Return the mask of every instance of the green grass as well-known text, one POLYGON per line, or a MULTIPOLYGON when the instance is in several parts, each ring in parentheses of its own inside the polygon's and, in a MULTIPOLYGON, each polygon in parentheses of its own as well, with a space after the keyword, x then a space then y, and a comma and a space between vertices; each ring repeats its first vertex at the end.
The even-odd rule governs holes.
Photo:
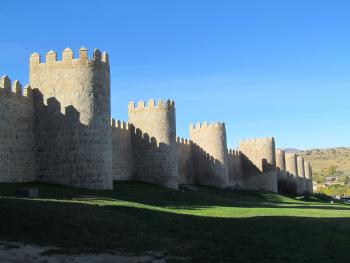
POLYGON ((168 258, 175 256, 194 262, 347 262, 350 255, 350 206, 338 203, 332 204, 323 202, 315 197, 305 199, 285 197, 275 194, 238 191, 234 192, 199 186, 199 191, 174 191, 147 184, 119 182, 113 191, 94 191, 42 184, 0 184, 0 241, 16 241, 47 246, 55 246, 68 253, 114 251, 130 254, 144 254, 148 251, 163 251, 168 258), (34 186, 39 188, 40 199, 23 199, 14 197, 15 189, 24 186, 34 186))

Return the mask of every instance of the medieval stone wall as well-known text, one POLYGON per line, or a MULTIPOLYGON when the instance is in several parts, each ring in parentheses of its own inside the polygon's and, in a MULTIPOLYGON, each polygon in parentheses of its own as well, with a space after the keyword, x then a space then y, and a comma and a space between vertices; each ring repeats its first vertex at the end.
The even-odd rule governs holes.
POLYGON ((228 161, 228 155, 226 133, 225 123, 209 123, 204 122, 203 124, 197 123, 196 128, 192 123, 190 126, 190 138, 195 145, 194 154, 195 179, 198 184, 206 185, 224 188, 229 186, 228 161))
POLYGON ((279 172, 279 175, 283 175, 283 171, 286 171, 286 167, 285 152, 284 150, 277 150, 276 153, 276 168, 279 172))
POLYGON ((297 157, 295 153, 287 153, 285 154, 286 166, 286 170, 289 174, 295 178, 298 176, 298 170, 297 161, 297 157))
POLYGON ((275 151, 275 142, 273 138, 265 138, 241 141, 239 150, 228 150, 225 123, 205 123, 190 126, 190 140, 176 138, 176 118, 174 101, 159 101, 149 100, 148 105, 141 101, 136 108, 133 102, 129 103, 128 110, 129 123, 114 120, 110 123, 111 112, 110 97, 110 73, 108 55, 95 48, 92 59, 88 57, 88 49, 80 48, 79 57, 75 58, 72 50, 67 47, 58 61, 56 51, 49 51, 42 63, 40 54, 34 53, 30 58, 30 82, 33 89, 28 85, 23 96, 21 84, 16 80, 12 86, 8 77, 2 77, 0 84, 0 182, 38 181, 94 189, 112 189, 114 180, 133 180, 153 183, 165 187, 177 189, 179 184, 199 184, 222 188, 231 187, 240 187, 253 190, 277 191, 277 174, 298 183, 300 193, 312 191, 312 166, 294 154, 287 154, 283 151, 275 151))
POLYGON ((177 152, 178 168, 179 184, 194 184, 195 180, 194 175, 193 150, 193 142, 187 139, 177 137, 177 152))
POLYGON ((108 57, 106 53, 102 54, 98 49, 94 50, 93 58, 89 59, 87 49, 81 47, 78 59, 74 59, 73 51, 69 49, 64 50, 61 61, 57 61, 57 53, 53 51, 47 52, 45 64, 42 62, 39 54, 35 53, 30 57, 30 82, 33 89, 39 90, 41 97, 37 104, 36 121, 40 127, 36 142, 41 145, 38 154, 38 177, 50 182, 50 176, 55 177, 52 181, 73 186, 97 189, 112 189, 112 157, 110 115, 110 78, 108 57), (72 112, 76 112, 79 124, 62 121, 59 112, 52 113, 50 109, 47 113, 45 108, 40 106, 41 102, 47 103, 50 99, 53 107, 59 107, 62 114, 67 108, 72 112), (52 139, 66 132, 70 132, 74 139, 68 140, 52 139), (70 168, 68 169, 60 169, 59 162, 70 168), (58 118, 58 124, 47 118, 58 118), (63 147, 57 143, 69 143, 63 147), (50 141, 46 145, 40 141, 50 141), (57 152, 56 156, 53 151, 57 152))
POLYGON ((274 138, 256 138, 258 139, 244 140, 240 141, 239 149, 242 153, 243 156, 242 159, 243 179, 245 187, 249 189, 261 190, 277 192, 277 184, 276 161, 276 156, 275 143, 274 138), (263 176, 260 178, 255 178, 255 177, 263 176))
POLYGON ((305 162, 304 164, 305 170, 306 189, 307 192, 309 193, 313 193, 312 176, 312 171, 311 164, 309 162, 305 162))
POLYGON ((306 187, 305 169, 304 164, 304 158, 302 156, 298 156, 297 159, 298 178, 298 192, 301 193, 305 192, 307 190, 306 187))
POLYGON ((132 138, 131 130, 132 130, 129 124, 125 122, 117 120, 112 119, 112 128, 111 133, 112 139, 112 143, 113 161, 112 159, 113 167, 113 180, 129 181, 133 180, 133 168, 134 164, 133 160, 132 147, 131 136, 132 138))
POLYGON ((134 179, 140 181, 151 182, 169 188, 178 189, 178 169, 176 137, 176 126, 175 105, 174 101, 165 101, 159 100, 157 106, 154 100, 149 100, 148 106, 141 100, 136 108, 134 102, 129 103, 128 112, 129 123, 133 125, 135 129, 132 139, 132 145, 134 160, 134 179))
POLYGON ((243 182, 242 159, 242 155, 240 151, 230 149, 228 152, 228 160, 229 186, 236 188, 242 188, 243 186, 243 182))
POLYGON ((33 120, 34 116, 33 111, 32 89, 28 85, 24 90, 24 95, 19 81, 14 81, 11 89, 11 80, 7 76, 1 77, 0 86, 0 182, 28 182, 36 180, 35 165, 35 152, 34 135, 33 120))

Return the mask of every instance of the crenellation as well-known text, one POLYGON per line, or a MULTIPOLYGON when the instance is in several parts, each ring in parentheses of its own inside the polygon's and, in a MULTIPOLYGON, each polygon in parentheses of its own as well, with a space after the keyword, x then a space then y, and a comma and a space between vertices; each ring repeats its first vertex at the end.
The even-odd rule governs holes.
POLYGON ((28 84, 24 87, 24 91, 23 96, 27 98, 32 99, 33 97, 33 91, 30 85, 28 84))
POLYGON ((83 47, 79 49, 79 57, 74 59, 74 52, 71 48, 67 48, 63 50, 62 55, 62 60, 59 60, 57 56, 57 52, 53 50, 48 51, 45 56, 45 62, 41 62, 41 55, 36 52, 33 53, 30 58, 30 67, 33 68, 42 68, 42 67, 46 68, 47 66, 52 67, 64 67, 63 65, 70 66, 68 67, 74 66, 78 66, 82 64, 87 64, 92 66, 96 65, 105 66, 108 70, 109 66, 108 54, 105 52, 101 53, 100 49, 94 49, 91 59, 88 53, 88 49, 83 47))
POLYGON ((105 63, 107 65, 109 65, 109 57, 107 52, 103 52, 102 54, 102 58, 101 61, 105 63))
POLYGON ((12 92, 18 96, 18 97, 22 97, 23 93, 22 92, 22 83, 21 85, 20 81, 16 80, 13 83, 12 88, 12 92))
POLYGON ((46 62, 45 60, 45 62, 48 64, 57 62, 57 52, 52 50, 48 51, 45 57, 46 62))
POLYGON ((93 60, 97 61, 101 61, 102 59, 102 55, 101 51, 97 48, 95 48, 93 52, 93 60))
POLYGON ((84 47, 81 47, 79 51, 79 56, 80 60, 88 60, 89 58, 88 53, 88 49, 84 47))
POLYGON ((67 47, 63 52, 62 55, 62 60, 65 61, 70 61, 74 59, 74 54, 73 50, 67 47))
POLYGON ((227 149, 226 127, 224 122, 199 122, 190 124, 190 139, 176 136, 176 109, 174 100, 159 100, 149 99, 147 103, 142 100, 135 104, 132 100, 128 105, 128 122, 111 118, 109 57, 107 53, 95 48, 90 59, 88 49, 81 47, 78 58, 74 58, 74 51, 68 47, 62 51, 62 60, 58 60, 56 51, 52 50, 46 53, 44 62, 41 61, 41 54, 33 53, 30 57, 30 85, 25 86, 23 92, 21 83, 16 79, 12 84, 8 76, 3 76, 0 81, 0 147, 5 154, 0 154, 0 182, 38 181, 94 189, 112 189, 113 180, 143 181, 178 190, 178 184, 200 184, 223 188, 242 188, 255 190, 276 191, 276 172, 284 169, 286 178, 301 178, 300 187, 303 191, 312 192, 312 165, 295 156, 291 156, 280 150, 275 151, 275 142, 273 137, 242 140, 239 149, 227 149), (303 161, 304 173, 301 164, 299 159, 303 161))
POLYGON ((40 64, 41 62, 41 55, 36 52, 34 52, 30 57, 30 64, 32 65, 36 64, 40 64))
POLYGON ((137 103, 137 106, 135 106, 135 102, 131 101, 128 105, 128 110, 131 111, 136 111, 152 109, 157 110, 157 109, 161 110, 168 109, 175 109, 175 102, 172 100, 165 100, 167 101, 162 100, 158 100, 158 102, 157 102, 153 99, 149 99, 147 103, 145 101, 141 100, 137 103))
POLYGON ((6 75, 5 74, 2 78, 1 76, 0 87, 4 89, 4 93, 6 94, 11 93, 11 82, 10 78, 6 75))

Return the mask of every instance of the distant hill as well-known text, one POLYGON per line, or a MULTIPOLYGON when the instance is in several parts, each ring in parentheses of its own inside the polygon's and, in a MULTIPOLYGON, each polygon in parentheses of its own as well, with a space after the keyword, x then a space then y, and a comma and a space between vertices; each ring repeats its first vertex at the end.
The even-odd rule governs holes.
POLYGON ((293 148, 283 148, 282 150, 286 151, 284 152, 287 153, 295 153, 300 151, 300 150, 293 148))
POLYGON ((344 181, 346 177, 350 176, 350 147, 337 147, 339 148, 318 149, 314 149, 296 152, 304 157, 304 159, 312 164, 315 181, 322 182, 326 177, 331 175, 330 172, 332 170, 330 167, 334 166, 336 171, 335 175, 339 175, 342 181, 344 181))

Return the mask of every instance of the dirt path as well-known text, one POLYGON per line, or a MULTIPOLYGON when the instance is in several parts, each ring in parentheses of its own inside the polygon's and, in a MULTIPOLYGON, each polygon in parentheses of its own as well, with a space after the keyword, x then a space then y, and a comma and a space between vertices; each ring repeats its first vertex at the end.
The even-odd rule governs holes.
POLYGON ((142 256, 125 256, 114 254, 89 254, 67 255, 62 254, 50 255, 42 255, 43 252, 56 248, 48 247, 40 247, 36 246, 10 242, 0 242, 0 263, 84 263, 113 263, 117 262, 126 263, 149 263, 147 262, 162 263, 167 261, 161 258, 163 253, 156 253, 148 255, 142 256))

